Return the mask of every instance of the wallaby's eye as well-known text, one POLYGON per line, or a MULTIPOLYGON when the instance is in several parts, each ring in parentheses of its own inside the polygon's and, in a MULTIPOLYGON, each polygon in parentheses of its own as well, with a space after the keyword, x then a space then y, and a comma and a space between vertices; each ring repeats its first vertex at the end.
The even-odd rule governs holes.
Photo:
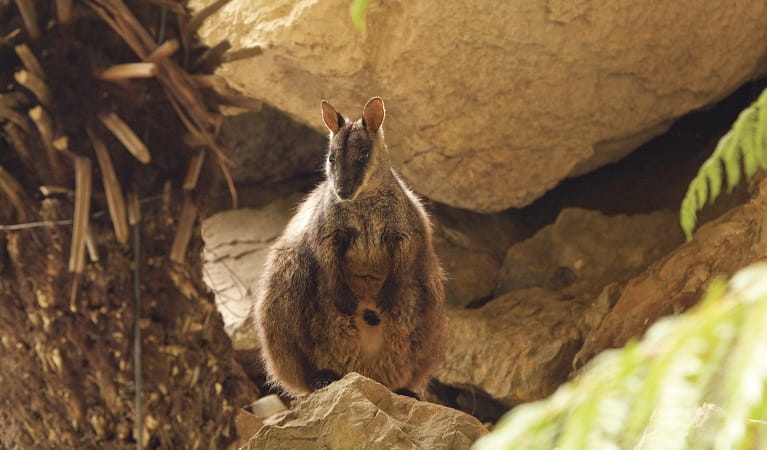
POLYGON ((335 162, 335 156, 332 154, 330 154, 328 158, 328 161, 332 164, 336 163, 335 162))
POLYGON ((360 162, 364 162, 368 160, 369 156, 368 152, 364 152, 360 154, 357 159, 360 162))

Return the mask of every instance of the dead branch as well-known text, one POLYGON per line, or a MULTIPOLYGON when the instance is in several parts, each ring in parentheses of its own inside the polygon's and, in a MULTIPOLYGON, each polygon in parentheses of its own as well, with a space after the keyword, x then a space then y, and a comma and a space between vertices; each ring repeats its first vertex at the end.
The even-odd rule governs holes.
POLYGON ((14 177, 1 166, 0 167, 0 189, 3 192, 15 209, 19 220, 23 221, 27 220, 27 214, 25 206, 27 200, 22 187, 14 177))
POLYGON ((174 262, 182 264, 184 262, 186 250, 192 235, 193 228, 197 215, 197 207, 188 195, 185 199, 179 219, 178 226, 171 248, 170 255, 170 260, 174 262))
POLYGON ((156 76, 157 72, 157 67, 155 63, 151 62, 143 62, 141 63, 128 63, 115 65, 104 70, 99 76, 100 79, 109 81, 120 80, 135 78, 150 78, 156 76))
POLYGON ((37 127, 39 133, 48 157, 48 161, 50 166, 54 181, 58 183, 62 182, 65 177, 58 153, 53 144, 53 137, 54 133, 52 120, 46 111, 39 105, 30 110, 28 114, 37 127))
POLYGON ((200 149, 191 159, 185 177, 183 184, 183 189, 189 191, 195 188, 197 184, 205 158, 206 149, 200 149))
POLYGON ((151 160, 151 156, 147 147, 126 123, 115 113, 111 112, 102 112, 98 114, 99 119, 136 159, 147 165, 151 160))
POLYGON ((222 7, 227 4, 231 0, 219 0, 214 3, 204 8, 195 14, 189 21, 187 27, 187 32, 190 36, 196 32, 196 31, 203 22, 222 7))
POLYGON ((82 273, 85 265, 85 255, 86 239, 88 230, 90 209, 90 203, 92 187, 92 165, 90 159, 82 156, 75 156, 75 208, 73 222, 73 227, 69 265, 69 272, 82 273))
POLYGON ((38 15, 34 0, 15 0, 19 11, 21 15, 28 34, 32 40, 36 40, 40 38, 41 32, 38 22, 38 15))
POLYGON ((157 62, 166 58, 167 58, 173 54, 178 50, 179 46, 178 40, 174 39, 170 39, 159 46, 147 57, 147 60, 151 62, 157 62))
POLYGON ((72 18, 73 4, 73 0, 56 0, 56 10, 57 16, 59 23, 64 25, 69 23, 72 18))
POLYGON ((46 78, 45 74, 39 61, 26 44, 20 44, 14 47, 14 50, 21 60, 26 69, 41 80, 46 78))
POLYGON ((22 70, 15 73, 14 76, 17 82, 32 92, 36 96, 40 103, 47 107, 51 107, 53 96, 50 90, 43 80, 31 72, 26 70, 22 70))
POLYGON ((103 139, 90 127, 86 127, 86 131, 92 143, 102 175, 102 181, 106 195, 108 208, 117 240, 121 245, 127 245, 129 237, 129 233, 125 201, 122 189, 116 175, 112 161, 109 155, 109 151, 103 139))

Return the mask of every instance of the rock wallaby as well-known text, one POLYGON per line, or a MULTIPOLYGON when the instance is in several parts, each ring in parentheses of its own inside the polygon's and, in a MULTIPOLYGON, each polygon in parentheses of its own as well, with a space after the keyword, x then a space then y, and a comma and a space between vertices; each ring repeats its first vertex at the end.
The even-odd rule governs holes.
POLYGON ((421 203, 391 167, 382 127, 385 113, 383 100, 375 96, 364 106, 361 120, 349 121, 323 99, 321 106, 323 120, 330 132, 325 170, 326 178, 301 204, 282 235, 271 248, 261 282, 260 295, 255 304, 254 313, 269 381, 294 396, 321 388, 351 371, 367 376, 406 396, 421 392, 428 382, 430 371, 442 354, 445 325, 443 275, 432 245, 431 224, 421 203))

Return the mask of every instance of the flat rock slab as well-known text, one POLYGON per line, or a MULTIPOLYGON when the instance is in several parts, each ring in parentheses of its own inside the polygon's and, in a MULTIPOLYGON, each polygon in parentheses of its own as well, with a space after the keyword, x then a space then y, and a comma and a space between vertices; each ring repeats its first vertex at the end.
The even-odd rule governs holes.
MULTIPOLYGON (((480 212, 489 212, 527 205, 564 179, 620 159, 646 140, 664 131, 676 118, 717 101, 757 74, 767 51, 767 2, 760 0, 693 0, 682 2, 650 2, 639 0, 533 0, 521 2, 475 1, 470 2, 410 1, 369 2, 365 33, 355 29, 350 20, 348 0, 233 0, 202 25, 199 36, 210 45, 228 39, 236 50, 257 45, 264 51, 258 56, 225 64, 219 72, 236 85, 324 133, 318 102, 325 97, 342 113, 358 118, 365 100, 378 94, 387 104, 386 137, 396 165, 416 192, 443 203, 480 212)), ((190 6, 199 10, 215 0, 193 0, 190 6)))
MULTIPOLYGON (((216 295, 216 304, 223 317, 226 331, 231 335, 242 326, 249 313, 270 245, 279 236, 291 217, 292 209, 302 197, 297 193, 283 197, 260 208, 244 208, 220 212, 204 220, 202 227, 202 235, 205 245, 203 252, 204 263, 203 276, 206 283, 216 295)), ((246 342, 235 342, 235 347, 239 349, 252 347, 246 342)))
POLYGON ((335 450, 376 448, 397 449, 467 449, 480 437, 486 434, 487 430, 477 419, 454 409, 394 394, 381 384, 355 373, 350 373, 340 380, 321 390, 317 391, 297 402, 291 413, 276 424, 263 426, 242 449, 247 450, 269 449, 312 450, 326 448, 335 450))

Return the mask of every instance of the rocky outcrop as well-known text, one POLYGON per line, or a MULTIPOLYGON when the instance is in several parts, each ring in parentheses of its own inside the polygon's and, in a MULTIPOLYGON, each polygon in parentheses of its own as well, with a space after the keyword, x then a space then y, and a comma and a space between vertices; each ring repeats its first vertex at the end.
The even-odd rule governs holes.
POLYGON ((385 448, 408 449, 413 448, 436 449, 468 449, 474 441, 487 433, 487 429, 478 421, 467 414, 445 407, 394 394, 382 385, 355 373, 350 373, 340 380, 298 401, 291 412, 276 424, 263 426, 242 449, 247 450, 269 449, 312 450, 320 448, 339 449, 385 448))
POLYGON ((490 297, 496 285, 506 252, 510 245, 519 240, 524 233, 524 228, 517 220, 506 213, 485 215, 439 205, 431 205, 434 234, 434 246, 446 275, 445 290, 447 303, 462 306, 490 297))
MULTIPOLYGON (((525 2, 413 2, 407 1, 371 2, 366 18, 366 32, 360 32, 351 25, 348 0, 234 0, 204 24, 199 33, 209 43, 229 38, 235 50, 260 45, 262 54, 225 65, 219 72, 248 92, 322 131, 318 101, 325 97, 349 116, 358 116, 366 99, 381 94, 387 102, 386 136, 397 167, 416 191, 442 203, 486 213, 526 205, 567 177, 577 175, 621 158, 642 142, 666 129, 675 118, 718 100, 755 74, 767 50, 767 3, 755 0, 695 0, 683 2, 533 0, 525 2)), ((214 0, 193 0, 192 5, 199 9, 214 0)))
POLYGON ((649 214, 607 216, 595 211, 578 208, 569 208, 562 211, 553 224, 545 227, 532 237, 509 248, 499 277, 497 291, 501 295, 476 310, 450 309, 449 336, 447 355, 434 376, 442 383, 455 386, 471 386, 511 406, 523 402, 540 399, 552 393, 572 372, 572 362, 587 333, 600 324, 620 294, 623 283, 682 242, 683 237, 678 227, 676 213, 658 212, 649 214))
POLYGON ((765 223, 767 219, 767 180, 763 180, 753 186, 754 194, 749 202, 731 210, 719 218, 701 227, 694 235, 692 240, 676 249, 653 264, 640 275, 630 280, 617 298, 614 306, 599 324, 586 337, 583 347, 576 357, 575 365, 580 366, 604 349, 624 345, 630 338, 639 336, 661 316, 682 312, 700 299, 710 281, 718 276, 729 276, 748 264, 767 258, 767 237, 765 223))
POLYGON ((561 211, 555 222, 539 231, 534 237, 510 248, 500 271, 496 294, 536 286, 556 290, 568 286, 577 281, 586 281, 595 289, 600 289, 608 283, 624 280, 637 273, 681 243, 683 239, 676 212, 667 211, 641 215, 623 215, 607 216, 599 212, 580 208, 568 208, 561 211))
POLYGON ((588 302, 582 298, 574 298, 565 293, 536 288, 531 288, 510 293, 495 299, 479 309, 448 309, 448 339, 446 356, 433 375, 442 383, 455 386, 470 386, 486 393, 509 406, 542 398, 552 393, 567 377, 571 370, 571 362, 583 339, 581 331, 577 325, 578 319, 587 309, 588 302))

